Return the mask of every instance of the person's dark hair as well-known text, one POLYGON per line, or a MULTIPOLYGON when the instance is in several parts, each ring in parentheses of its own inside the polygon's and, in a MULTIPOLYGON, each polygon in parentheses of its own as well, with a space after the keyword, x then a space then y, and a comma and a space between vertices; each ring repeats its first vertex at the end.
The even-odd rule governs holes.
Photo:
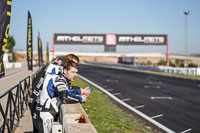
POLYGON ((68 70, 72 67, 73 67, 79 70, 79 66, 78 63, 73 62, 75 61, 70 60, 64 63, 64 69, 68 70))

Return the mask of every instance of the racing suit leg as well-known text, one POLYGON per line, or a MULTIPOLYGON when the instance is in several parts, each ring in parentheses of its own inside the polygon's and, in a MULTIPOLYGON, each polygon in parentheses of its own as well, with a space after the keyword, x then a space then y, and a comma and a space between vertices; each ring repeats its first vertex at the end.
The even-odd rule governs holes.
POLYGON ((42 121, 43 131, 45 133, 50 133, 52 128, 53 119, 54 119, 50 112, 40 112, 40 117, 42 121))

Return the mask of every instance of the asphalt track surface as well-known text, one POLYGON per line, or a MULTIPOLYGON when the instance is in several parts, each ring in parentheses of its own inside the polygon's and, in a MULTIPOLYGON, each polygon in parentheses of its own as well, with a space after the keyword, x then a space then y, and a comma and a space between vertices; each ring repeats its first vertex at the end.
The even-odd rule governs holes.
POLYGON ((185 79, 151 74, 133 71, 116 69, 94 66, 84 65, 80 65, 79 74, 99 85, 117 97, 138 110, 165 126, 173 131, 177 133, 200 133, 200 81, 198 80, 185 79))

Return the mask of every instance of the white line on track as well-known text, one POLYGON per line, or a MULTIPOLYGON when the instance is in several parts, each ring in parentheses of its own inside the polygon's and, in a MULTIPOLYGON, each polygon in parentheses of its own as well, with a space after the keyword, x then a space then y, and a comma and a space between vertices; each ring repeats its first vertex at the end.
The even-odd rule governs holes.
POLYGON ((116 96, 117 95, 121 95, 121 93, 114 93, 112 94, 116 96))
POLYGON ((113 89, 107 89, 107 91, 113 91, 113 89))
POLYGON ((150 97, 150 99, 170 99, 171 101, 172 97, 160 97, 156 96, 158 97, 150 97))
POLYGON ((130 98, 125 98, 127 99, 122 99, 122 101, 128 101, 132 99, 130 98))
POLYGON ((85 81, 93 86, 97 88, 101 91, 103 92, 114 100, 122 105, 127 108, 134 112, 140 116, 153 124, 157 126, 166 132, 171 133, 176 133, 162 124, 156 121, 145 114, 134 108, 121 100, 106 90, 100 86, 91 81, 84 77, 79 74, 78 73, 79 78, 83 79, 85 81))
POLYGON ((160 86, 150 86, 146 85, 146 86, 143 87, 145 88, 160 88, 160 86))
POLYGON ((180 132, 181 133, 185 133, 191 131, 193 129, 189 128, 191 129, 188 129, 184 131, 180 132))
POLYGON ((120 80, 114 79, 106 79, 106 82, 118 82, 120 80))
POLYGON ((141 106, 136 106, 132 108, 138 109, 136 108, 143 108, 145 106, 143 105, 139 105, 141 106))
POLYGON ((161 82, 149 82, 149 84, 155 84, 153 85, 157 84, 161 85, 163 83, 161 82))
POLYGON ((106 87, 108 86, 104 85, 101 87, 108 88, 106 87))
POLYGON ((157 115, 150 118, 154 119, 160 117, 164 116, 162 115, 164 114, 159 114, 161 115, 157 115))

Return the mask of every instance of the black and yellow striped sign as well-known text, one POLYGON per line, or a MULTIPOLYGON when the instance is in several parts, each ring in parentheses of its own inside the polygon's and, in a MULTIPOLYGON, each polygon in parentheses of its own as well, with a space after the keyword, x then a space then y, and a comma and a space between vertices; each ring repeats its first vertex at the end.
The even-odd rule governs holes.
POLYGON ((33 56, 32 41, 32 21, 30 12, 28 10, 28 15, 27 30, 27 56, 28 70, 32 70, 32 60, 33 56))
POLYGON ((43 55, 42 44, 40 36, 40 33, 38 36, 38 56, 39 66, 42 66, 43 64, 43 55))
POLYGON ((0 0, 0 77, 4 76, 5 74, 4 66, 3 62, 3 58, 6 47, 8 36, 8 35, 10 24, 11 10, 12 0, 0 0))

